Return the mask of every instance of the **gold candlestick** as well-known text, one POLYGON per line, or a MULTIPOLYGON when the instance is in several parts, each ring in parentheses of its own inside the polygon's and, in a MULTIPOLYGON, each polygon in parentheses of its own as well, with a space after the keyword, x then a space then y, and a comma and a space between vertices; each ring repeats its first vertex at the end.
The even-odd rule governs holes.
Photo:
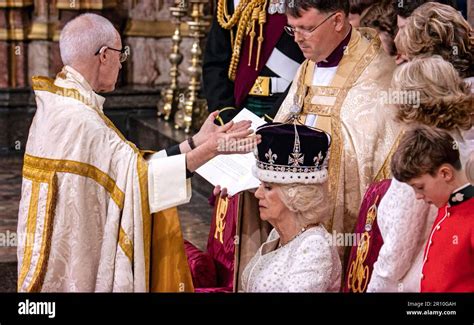
POLYGON ((191 128, 196 128, 201 125, 206 115, 206 105, 204 99, 199 98, 199 91, 201 88, 200 80, 202 73, 202 57, 201 42, 205 35, 205 30, 210 24, 204 14, 204 5, 208 3, 208 0, 189 0, 191 7, 191 20, 187 22, 190 32, 190 36, 194 38, 191 50, 191 64, 188 70, 190 74, 190 79, 186 94, 184 104, 180 103, 178 112, 175 117, 175 128, 183 128, 186 133, 190 132, 191 128))
POLYGON ((171 64, 171 68, 169 73, 171 81, 170 86, 163 91, 162 94, 163 101, 158 104, 158 116, 162 116, 167 122, 177 109, 178 103, 178 95, 179 87, 178 83, 179 73, 179 66, 182 62, 183 56, 180 50, 180 44, 182 40, 181 29, 181 24, 182 18, 187 14, 187 2, 184 0, 178 0, 174 3, 177 6, 169 8, 173 17, 173 23, 175 27, 174 33, 172 37, 172 50, 169 56, 169 60, 171 64))

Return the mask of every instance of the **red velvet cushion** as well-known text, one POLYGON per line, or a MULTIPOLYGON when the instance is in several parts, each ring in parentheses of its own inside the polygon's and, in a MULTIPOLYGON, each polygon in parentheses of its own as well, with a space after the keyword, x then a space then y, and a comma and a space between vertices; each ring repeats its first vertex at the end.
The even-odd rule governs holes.
POLYGON ((187 255, 188 262, 193 280, 193 284, 195 288, 209 288, 217 286, 217 279, 216 268, 213 260, 209 254, 201 251, 197 248, 191 243, 184 239, 185 251, 187 255))

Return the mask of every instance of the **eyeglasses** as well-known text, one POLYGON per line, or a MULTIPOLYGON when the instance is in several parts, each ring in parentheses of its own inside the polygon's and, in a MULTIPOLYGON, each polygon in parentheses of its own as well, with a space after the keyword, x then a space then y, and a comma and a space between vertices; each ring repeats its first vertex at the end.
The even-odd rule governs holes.
POLYGON ((307 30, 301 29, 303 30, 297 30, 296 28, 289 26, 284 26, 284 29, 288 35, 289 34, 290 36, 294 36, 296 32, 297 32, 305 38, 309 37, 316 29, 322 25, 333 16, 338 12, 334 12, 326 18, 319 24, 313 28, 309 29, 311 30, 307 30))
POLYGON ((126 46, 121 49, 121 50, 113 48, 107 46, 103 46, 95 53, 95 57, 96 56, 102 53, 106 50, 109 49, 115 51, 120 52, 120 58, 119 56, 120 63, 121 63, 125 62, 128 58, 129 56, 130 50, 129 46, 126 46))

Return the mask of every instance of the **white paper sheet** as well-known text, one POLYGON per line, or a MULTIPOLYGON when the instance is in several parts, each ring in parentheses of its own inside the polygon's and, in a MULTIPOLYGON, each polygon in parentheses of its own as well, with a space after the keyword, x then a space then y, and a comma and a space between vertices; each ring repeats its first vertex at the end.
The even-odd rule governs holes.
MULTIPOLYGON (((256 162, 253 152, 246 154, 220 155, 214 158, 195 171, 213 185, 215 186, 219 185, 223 188, 227 188, 228 194, 232 196, 244 190, 256 188, 260 185, 260 181, 252 175, 252 169, 256 162)), ((234 117, 233 121, 236 122, 244 120, 250 120, 252 123, 251 127, 254 131, 260 126, 266 123, 264 120, 248 110, 244 108, 234 117)))

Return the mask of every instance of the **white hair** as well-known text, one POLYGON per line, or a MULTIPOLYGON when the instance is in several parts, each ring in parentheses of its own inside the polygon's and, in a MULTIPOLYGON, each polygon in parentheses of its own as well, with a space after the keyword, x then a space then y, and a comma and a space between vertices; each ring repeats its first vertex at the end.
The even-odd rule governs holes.
POLYGON ((300 184, 296 183, 290 184, 278 184, 279 193, 280 193, 279 197, 288 209, 296 214, 296 220, 299 227, 306 227, 307 225, 326 222, 329 217, 329 209, 330 207, 328 198, 329 194, 328 187, 328 182, 316 184, 300 184))
POLYGON ((61 58, 64 65, 68 65, 82 61, 87 61, 87 57, 91 57, 103 46, 113 46, 113 43, 116 39, 118 33, 111 22, 105 18, 99 15, 90 13, 86 13, 79 16, 68 22, 64 27, 60 35, 59 43, 61 58))

